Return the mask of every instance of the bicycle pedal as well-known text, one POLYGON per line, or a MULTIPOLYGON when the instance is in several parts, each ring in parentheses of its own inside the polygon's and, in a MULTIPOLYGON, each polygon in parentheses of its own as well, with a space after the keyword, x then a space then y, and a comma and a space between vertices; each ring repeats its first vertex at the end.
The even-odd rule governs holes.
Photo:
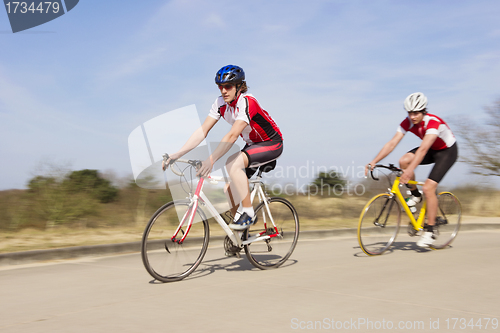
POLYGON ((238 259, 241 258, 241 254, 238 252, 225 252, 225 256, 228 257, 237 257, 238 259))
POLYGON ((439 216, 437 217, 436 218, 436 225, 443 225, 448 224, 448 223, 447 219, 445 219, 440 216, 439 216))
POLYGON ((417 229, 416 231, 411 223, 408 226, 407 231, 409 235, 409 236, 413 237, 417 235, 418 231, 417 229))
POLYGON ((226 223, 228 225, 232 223, 234 219, 233 215, 232 215, 230 210, 229 210, 219 214, 226 223))

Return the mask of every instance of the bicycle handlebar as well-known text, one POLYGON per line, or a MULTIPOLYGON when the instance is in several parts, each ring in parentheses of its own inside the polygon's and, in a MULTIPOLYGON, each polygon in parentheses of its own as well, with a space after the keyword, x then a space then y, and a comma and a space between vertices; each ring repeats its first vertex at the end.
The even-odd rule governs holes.
MULTIPOLYGON (((202 163, 200 160, 193 160, 179 159, 175 159, 177 160, 173 160, 167 165, 166 165, 164 170, 166 170, 169 166, 173 173, 181 177, 185 175, 184 174, 183 172, 174 168, 174 164, 177 162, 185 163, 190 165, 196 169, 197 170, 201 167, 202 163)), ((210 183, 215 184, 216 184, 224 179, 223 177, 211 176, 207 176, 209 177, 202 177, 210 181, 210 183)), ((166 153, 162 155, 163 157, 163 162, 165 162, 169 159, 169 155, 166 153)))
POLYGON ((377 181, 380 179, 378 178, 376 178, 373 173, 373 170, 376 168, 383 168, 388 169, 393 172, 399 173, 399 176, 403 171, 403 170, 397 167, 392 164, 389 164, 389 166, 384 165, 380 164, 378 164, 374 166, 372 170, 371 165, 369 165, 371 178, 377 181))

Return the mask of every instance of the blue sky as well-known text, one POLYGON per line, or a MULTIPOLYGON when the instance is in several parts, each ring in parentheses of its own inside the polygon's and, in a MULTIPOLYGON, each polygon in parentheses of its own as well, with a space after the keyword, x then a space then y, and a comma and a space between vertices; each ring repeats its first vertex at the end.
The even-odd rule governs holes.
MULTIPOLYGON (((5 10, 0 10, 0 150, 2 162, 0 189, 23 188, 44 161, 70 165, 73 170, 86 169, 113 170, 119 177, 132 174, 127 143, 128 135, 139 125, 166 112, 194 104, 203 120, 219 92, 213 81, 216 71, 226 64, 237 64, 245 69, 250 91, 271 114, 282 130, 285 140, 285 151, 279 162, 282 167, 317 167, 358 168, 370 161, 394 132, 405 116, 402 100, 411 93, 422 90, 429 98, 429 111, 440 116, 450 123, 462 121, 464 115, 482 116, 484 106, 490 105, 500 97, 500 3, 496 1, 271 1, 175 1, 81 0, 73 10, 57 19, 24 32, 12 34, 5 10)), ((467 166, 459 162, 442 182, 449 186, 483 179, 470 177, 467 166)), ((400 155, 419 144, 419 140, 409 134, 385 161, 396 163, 400 155)), ((221 121, 209 136, 212 141, 220 139, 230 128, 221 121)), ((418 178, 427 177, 427 168, 417 172, 418 178)))

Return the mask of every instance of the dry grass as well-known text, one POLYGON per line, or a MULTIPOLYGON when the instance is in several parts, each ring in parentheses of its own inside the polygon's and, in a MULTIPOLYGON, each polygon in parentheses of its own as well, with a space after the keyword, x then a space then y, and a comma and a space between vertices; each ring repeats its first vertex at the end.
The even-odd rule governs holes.
POLYGON ((500 191, 493 189, 480 189, 473 186, 467 186, 454 189, 452 192, 458 197, 461 203, 463 212, 467 215, 486 217, 500 217, 500 191))
POLYGON ((79 229, 63 227, 59 227, 48 231, 43 231, 35 229, 26 229, 16 232, 3 232, 0 237, 0 253, 57 248, 75 246, 80 246, 117 243, 137 241, 141 241, 142 232, 142 228, 123 227, 105 228, 91 228, 79 229))

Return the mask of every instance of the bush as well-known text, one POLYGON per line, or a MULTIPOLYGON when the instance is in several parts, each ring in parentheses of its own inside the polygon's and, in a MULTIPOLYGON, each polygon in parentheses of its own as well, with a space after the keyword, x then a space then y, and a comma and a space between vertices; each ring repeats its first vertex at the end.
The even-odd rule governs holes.
POLYGON ((346 181, 339 172, 333 171, 327 172, 320 172, 317 177, 312 183, 309 187, 309 192, 313 192, 322 196, 326 194, 329 196, 340 196, 344 191, 346 185, 346 181))
POLYGON ((118 189, 111 185, 110 181, 105 179, 100 176, 97 170, 83 169, 85 170, 75 171, 71 172, 63 182, 69 191, 73 193, 83 192, 87 193, 101 203, 108 203, 114 201, 118 194, 118 189))
POLYGON ((77 220, 86 216, 98 214, 98 201, 86 192, 75 192, 75 189, 66 180, 60 181, 53 177, 37 176, 30 180, 28 184, 29 191, 25 194, 30 203, 30 209, 34 215, 34 218, 45 222, 45 228, 50 228, 65 223, 77 220))

